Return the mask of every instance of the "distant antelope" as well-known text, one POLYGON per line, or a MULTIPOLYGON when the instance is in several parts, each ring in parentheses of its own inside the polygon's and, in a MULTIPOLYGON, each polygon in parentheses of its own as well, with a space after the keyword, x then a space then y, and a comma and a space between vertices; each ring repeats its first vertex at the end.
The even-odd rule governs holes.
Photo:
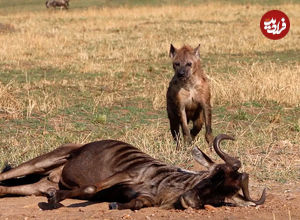
POLYGON ((40 156, 0 174, 0 180, 2 184, 0 188, 0 194, 5 195, 9 194, 28 195, 44 195, 48 197, 49 207, 55 207, 63 200, 67 198, 78 198, 96 201, 104 201, 113 202, 108 206, 112 209, 130 209, 135 210, 145 207, 160 207, 166 209, 184 209, 190 207, 198 209, 203 208, 205 204, 222 205, 227 198, 239 198, 234 205, 258 205, 264 203, 266 195, 264 190, 259 200, 255 201, 250 198, 248 187, 248 174, 238 172, 241 162, 225 153, 220 149, 220 142, 225 139, 233 140, 232 137, 223 134, 216 137, 213 144, 215 151, 225 162, 224 164, 216 164, 204 153, 196 147, 193 150, 193 157, 209 170, 196 172, 186 170, 160 162, 127 143, 114 140, 106 140, 89 143, 85 145, 68 144, 60 147, 49 153, 40 156), (240 188, 243 195, 239 194, 240 188))
POLYGON ((51 7, 55 8, 58 7, 62 7, 66 9, 68 9, 69 5, 69 0, 47 0, 46 3, 45 2, 47 8, 51 7))

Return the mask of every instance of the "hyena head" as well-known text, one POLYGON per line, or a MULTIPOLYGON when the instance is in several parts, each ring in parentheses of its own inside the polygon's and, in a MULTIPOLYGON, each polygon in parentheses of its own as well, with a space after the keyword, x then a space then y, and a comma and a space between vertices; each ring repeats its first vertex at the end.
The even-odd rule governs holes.
POLYGON ((200 62, 200 57, 199 50, 200 44, 195 48, 186 45, 179 49, 176 49, 171 43, 170 48, 170 50, 169 55, 171 58, 173 62, 173 68, 176 76, 180 78, 189 78, 192 74, 196 72, 197 69, 200 62))

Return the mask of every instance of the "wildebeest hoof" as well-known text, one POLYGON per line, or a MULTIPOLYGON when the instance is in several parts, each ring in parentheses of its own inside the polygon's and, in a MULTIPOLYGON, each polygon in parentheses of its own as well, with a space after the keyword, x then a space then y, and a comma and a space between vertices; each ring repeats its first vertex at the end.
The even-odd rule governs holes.
POLYGON ((56 194, 57 190, 54 188, 49 188, 46 193, 46 197, 47 197, 49 205, 50 204, 54 204, 58 203, 56 194))
POLYGON ((46 192, 46 197, 49 198, 53 197, 55 195, 56 191, 56 189, 54 188, 49 188, 46 192))
POLYGON ((118 209, 118 204, 115 202, 113 202, 109 204, 109 209, 112 210, 118 209))

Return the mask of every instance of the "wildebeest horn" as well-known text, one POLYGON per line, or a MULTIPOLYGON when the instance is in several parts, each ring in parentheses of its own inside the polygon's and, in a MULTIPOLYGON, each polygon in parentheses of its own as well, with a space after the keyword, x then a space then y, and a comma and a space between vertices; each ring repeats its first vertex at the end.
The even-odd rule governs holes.
POLYGON ((261 196, 259 200, 255 200, 251 199, 249 192, 249 175, 247 173, 243 173, 242 178, 241 186, 243 193, 244 196, 247 201, 250 201, 256 204, 257 205, 263 204, 265 202, 266 196, 266 187, 263 191, 261 196))
POLYGON ((224 134, 219 134, 214 140, 213 145, 214 149, 219 156, 228 164, 230 164, 235 171, 239 169, 241 166, 241 162, 237 159, 233 157, 230 156, 221 150, 219 145, 222 140, 226 140, 226 139, 230 140, 234 140, 234 138, 228 135, 224 134))

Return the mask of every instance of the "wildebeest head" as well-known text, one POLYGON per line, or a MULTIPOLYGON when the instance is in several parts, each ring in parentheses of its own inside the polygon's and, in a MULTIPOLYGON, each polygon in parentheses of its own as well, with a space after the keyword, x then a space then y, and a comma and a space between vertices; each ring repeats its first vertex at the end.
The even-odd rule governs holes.
POLYGON ((224 152, 220 148, 220 142, 225 139, 234 140, 233 138, 227 135, 223 134, 217 136, 214 141, 213 145, 216 152, 225 162, 224 164, 216 164, 203 152, 199 148, 195 147, 193 150, 193 155, 196 161, 207 168, 208 172, 206 177, 192 189, 183 194, 180 198, 180 202, 183 208, 189 208, 187 207, 198 208, 202 208, 205 204, 220 205, 224 203, 226 198, 230 198, 238 194, 239 190, 241 189, 243 193, 242 198, 245 201, 250 202, 254 205, 258 205, 263 204, 266 198, 265 189, 262 194, 260 199, 256 201, 252 199, 249 194, 248 183, 248 174, 237 172, 241 166, 241 162, 236 158, 230 156, 224 152))

